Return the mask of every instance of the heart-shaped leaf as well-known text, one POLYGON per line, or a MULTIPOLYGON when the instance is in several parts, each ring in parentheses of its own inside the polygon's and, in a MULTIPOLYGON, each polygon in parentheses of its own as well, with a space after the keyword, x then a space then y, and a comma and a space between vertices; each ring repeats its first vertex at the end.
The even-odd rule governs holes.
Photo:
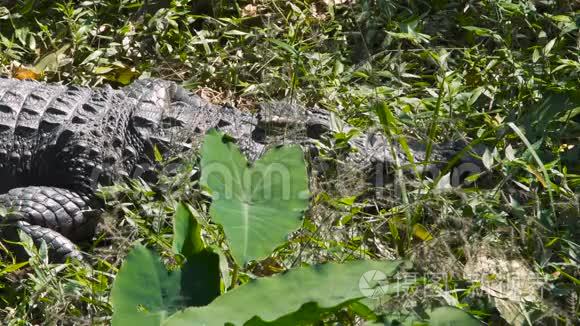
POLYGON ((159 325, 171 314, 181 308, 206 305, 220 294, 219 263, 219 256, 208 249, 200 251, 189 257, 187 263, 179 270, 171 272, 167 270, 157 254, 138 244, 126 258, 114 282, 111 297, 114 312, 112 319, 112 325, 159 325))
POLYGON ((201 184, 210 190, 213 201, 209 212, 216 223, 221 224, 228 239, 233 256, 242 265, 249 261, 266 257, 278 246, 285 242, 289 233, 301 226, 303 213, 308 207, 309 197, 308 178, 302 149, 298 146, 284 146, 271 149, 250 167, 243 155, 227 136, 215 130, 210 130, 206 136, 202 149, 201 169, 202 168, 201 184))

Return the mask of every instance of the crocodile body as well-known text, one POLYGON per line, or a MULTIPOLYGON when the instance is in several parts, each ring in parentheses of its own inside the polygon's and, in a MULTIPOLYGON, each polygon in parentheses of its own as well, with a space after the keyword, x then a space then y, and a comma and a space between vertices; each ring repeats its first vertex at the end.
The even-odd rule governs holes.
MULTIPOLYGON (((92 238, 98 218, 100 202, 94 194, 99 185, 109 185, 124 177, 149 173, 154 161, 154 148, 161 148, 164 152, 181 151, 193 145, 209 128, 218 128, 235 139, 240 147, 250 159, 256 159, 272 140, 270 136, 278 120, 267 115, 271 111, 264 110, 259 114, 251 114, 227 107, 213 105, 187 92, 172 82, 160 80, 140 80, 118 91, 109 87, 95 88, 57 85, 0 78, 0 205, 8 210, 2 220, 2 237, 17 240, 17 230, 27 233, 37 244, 43 241, 47 243, 51 259, 61 260, 67 257, 82 257, 73 242, 92 238)), ((285 139, 306 144, 329 131, 329 121, 323 111, 310 110, 291 117, 301 131, 295 136, 290 135, 285 139)), ((354 164, 366 164, 379 161, 391 164, 393 159, 385 149, 384 138, 366 135, 352 139, 361 149, 353 160, 354 164)), ((433 151, 442 160, 450 157, 456 152, 455 148, 433 151)), ((417 161, 421 161, 423 153, 420 149, 413 153, 417 161)), ((401 151, 395 153, 403 164, 406 159, 405 154, 401 151)), ((288 127, 288 121, 278 124, 288 127)))

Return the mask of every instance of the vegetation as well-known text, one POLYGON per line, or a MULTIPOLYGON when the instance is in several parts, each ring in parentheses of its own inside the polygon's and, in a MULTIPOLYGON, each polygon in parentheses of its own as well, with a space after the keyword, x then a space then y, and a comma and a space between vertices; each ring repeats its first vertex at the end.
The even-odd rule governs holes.
MULTIPOLYGON (((192 156, 176 174, 163 176, 156 185, 137 181, 101 190, 110 208, 95 242, 86 247, 87 261, 56 265, 47 263, 43 247, 27 262, 18 263, 6 251, 0 264, 1 317, 7 325, 62 324, 108 324, 117 317, 117 299, 132 292, 118 291, 131 262, 148 262, 151 271, 163 271, 172 281, 189 282, 194 263, 203 258, 208 283, 197 284, 195 297, 184 287, 163 283, 170 295, 155 308, 172 313, 176 307, 203 306, 219 295, 211 304, 195 312, 196 317, 216 317, 215 311, 252 299, 251 284, 284 288, 281 278, 307 280, 319 277, 310 266, 326 262, 330 268, 347 271, 346 266, 362 266, 369 261, 406 260, 405 290, 350 302, 334 302, 315 318, 318 324, 387 324, 447 316, 468 314, 487 324, 576 324, 580 317, 579 221, 580 157, 580 8, 575 1, 558 0, 404 1, 371 0, 251 1, 156 1, 110 0, 76 1, 25 0, 0 2, 0 75, 56 82, 121 86, 135 79, 150 76, 176 80, 211 101, 253 110, 257 102, 282 98, 333 112, 334 135, 319 145, 322 157, 334 168, 335 178, 311 187, 312 199, 302 224, 289 223, 287 241, 267 243, 271 247, 246 257, 233 249, 238 241, 227 228, 229 216, 221 216, 209 199, 207 189, 194 180, 204 160, 192 156), (433 179, 403 176, 369 196, 368 186, 349 170, 348 164, 335 159, 337 152, 352 150, 344 144, 353 135, 340 129, 343 120, 362 130, 379 129, 401 147, 412 137, 431 145, 448 139, 487 148, 481 158, 486 170, 468 178, 467 184, 456 188, 446 171, 433 179)), ((301 301, 293 296, 279 296, 278 317, 309 318, 323 306, 303 306, 296 316, 293 304, 319 301, 327 297, 301 301)), ((137 293, 154 301, 158 287, 137 293)), ((337 286, 353 286, 337 279, 337 286)))
MULTIPOLYGON (((358 302, 370 292, 383 296, 395 294, 405 290, 407 285, 392 278, 401 265, 401 261, 391 260, 383 261, 357 260, 342 264, 331 263, 291 269, 281 275, 253 280, 220 296, 220 270, 219 254, 204 246, 198 223, 185 205, 181 204, 174 217, 173 253, 185 258, 185 263, 169 273, 157 256, 140 245, 132 250, 116 277, 112 292, 113 314, 112 325, 125 325, 130 322, 145 325, 300 325, 318 321, 322 316, 358 302), (360 278, 370 272, 374 276, 360 278)), ((202 173, 201 182, 210 189, 213 201, 210 213, 216 222, 222 225, 229 240, 230 252, 237 262, 246 262, 264 259, 264 250, 283 244, 282 238, 297 226, 295 222, 289 224, 288 219, 295 220, 307 207, 307 175, 302 151, 296 146, 275 148, 270 150, 249 169, 240 151, 227 141, 227 137, 211 130, 204 140, 201 162, 202 173)), ((465 325, 479 325, 478 321, 465 312, 453 307, 445 307, 447 314, 437 314, 436 310, 427 312, 427 319, 433 323, 459 323, 465 325)), ((383 318, 370 313, 364 318, 376 321, 383 318)), ((405 316, 402 321, 414 320, 412 316, 405 316)))

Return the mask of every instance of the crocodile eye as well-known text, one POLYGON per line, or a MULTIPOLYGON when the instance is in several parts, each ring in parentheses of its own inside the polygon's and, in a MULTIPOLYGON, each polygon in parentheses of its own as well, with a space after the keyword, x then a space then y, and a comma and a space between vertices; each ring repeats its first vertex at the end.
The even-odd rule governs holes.
POLYGON ((134 125, 137 127, 146 128, 150 128, 155 126, 155 124, 152 120, 139 116, 135 116, 133 117, 134 125))
POLYGON ((183 127, 185 124, 185 122, 184 121, 179 119, 179 118, 168 116, 169 117, 164 117, 162 120, 162 124, 163 128, 179 127, 183 127))
POLYGON ((265 143, 266 139, 266 132, 262 127, 256 126, 254 130, 252 132, 252 138, 255 142, 260 143, 265 143))
POLYGON ((313 124, 309 126, 308 125, 306 132, 307 132, 307 136, 314 139, 321 139, 323 134, 324 134, 328 131, 328 127, 326 125, 320 124, 313 124))
POLYGON ((222 119, 220 119, 217 125, 218 128, 221 128, 231 125, 231 123, 222 119))

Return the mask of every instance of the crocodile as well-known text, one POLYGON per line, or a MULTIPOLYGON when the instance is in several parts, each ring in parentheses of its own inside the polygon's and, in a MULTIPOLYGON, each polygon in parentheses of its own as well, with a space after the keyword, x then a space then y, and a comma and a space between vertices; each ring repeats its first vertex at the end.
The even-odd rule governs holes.
MULTIPOLYGON (((129 177, 155 174, 155 158, 160 152, 165 156, 196 148, 203 135, 211 128, 216 128, 232 137, 250 160, 257 159, 267 146, 290 142, 303 144, 312 157, 316 155, 316 143, 332 131, 328 111, 315 108, 303 110, 292 104, 260 105, 258 112, 246 112, 227 105, 214 105, 189 92, 174 82, 158 79, 138 80, 123 88, 115 89, 109 86, 93 87, 42 83, 37 81, 0 78, 0 207, 4 207, 0 238, 18 241, 19 231, 28 235, 37 244, 46 243, 51 261, 62 261, 69 258, 82 259, 82 254, 75 243, 92 239, 102 211, 103 202, 96 194, 98 187, 110 185, 129 177)), ((365 166, 366 170, 376 162, 389 166, 408 163, 409 155, 399 148, 394 152, 385 150, 386 138, 380 133, 356 135, 349 141, 357 149, 349 159, 355 165, 365 166)), ((454 156, 460 149, 456 143, 435 147, 432 157, 443 162, 454 156)), ((425 148, 412 142, 410 149, 415 162, 425 161, 425 148)))

